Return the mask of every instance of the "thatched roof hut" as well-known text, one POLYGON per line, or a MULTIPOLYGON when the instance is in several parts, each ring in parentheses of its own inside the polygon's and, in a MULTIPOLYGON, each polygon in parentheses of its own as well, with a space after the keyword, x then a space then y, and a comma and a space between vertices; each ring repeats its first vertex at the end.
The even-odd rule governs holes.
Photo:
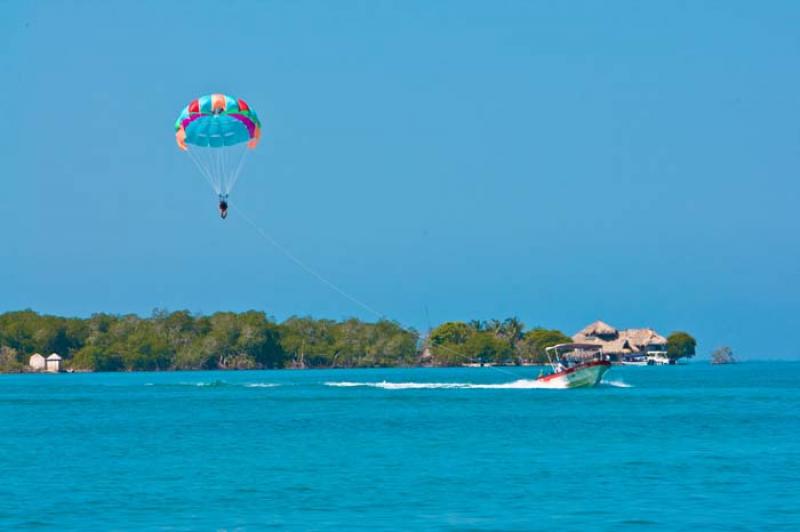
POLYGON ((576 335, 581 335, 589 337, 617 336, 618 330, 606 323, 598 320, 588 325, 578 333, 576 335))
POLYGON ((655 330, 648 328, 643 328, 641 329, 627 329, 621 332, 620 336, 628 339, 633 344, 642 349, 659 346, 659 347, 666 346, 667 342, 667 339, 659 334, 655 330))
POLYGON ((613 342, 618 339, 619 334, 617 329, 602 321, 594 321, 572 336, 573 341, 578 342, 598 343, 603 345, 604 351, 608 342, 613 342))
POLYGON ((608 354, 629 354, 637 351, 636 347, 630 343, 629 339, 623 338, 618 338, 609 342, 604 342, 602 347, 604 352, 608 354))
POLYGON ((573 341, 594 344, 602 347, 604 353, 611 356, 612 360, 616 360, 627 354, 636 353, 646 353, 656 351, 664 351, 668 340, 651 328, 631 329, 619 330, 602 321, 597 321, 588 325, 571 337, 573 341))

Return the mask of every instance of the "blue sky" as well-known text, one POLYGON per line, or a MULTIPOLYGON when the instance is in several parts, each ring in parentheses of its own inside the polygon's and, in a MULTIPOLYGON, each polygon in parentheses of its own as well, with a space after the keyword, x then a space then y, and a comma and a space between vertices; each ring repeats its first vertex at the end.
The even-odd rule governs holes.
POLYGON ((231 200, 305 263, 368 305, 407 325, 427 328, 426 305, 432 322, 517 315, 529 325, 556 327, 570 333, 598 318, 620 327, 653 326, 664 333, 683 328, 698 337, 701 355, 724 343, 744 358, 798 357, 793 335, 800 327, 800 236, 798 220, 800 161, 800 4, 793 2, 262 2, 4 2, 0 30, 3 114, 0 273, 0 311, 28 308, 47 313, 84 316, 98 311, 147 314, 156 307, 202 311, 261 309, 281 320, 294 313, 333 318, 373 316, 299 269, 234 212, 225 223, 218 219, 214 194, 174 143, 173 123, 181 108, 198 95, 220 91, 246 98, 264 122, 264 139, 245 169, 231 200))

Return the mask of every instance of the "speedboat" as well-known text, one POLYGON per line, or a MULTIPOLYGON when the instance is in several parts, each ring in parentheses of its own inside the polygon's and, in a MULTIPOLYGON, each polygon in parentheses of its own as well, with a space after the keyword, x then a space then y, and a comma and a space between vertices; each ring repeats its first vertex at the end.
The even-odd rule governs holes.
POLYGON ((649 352, 648 351, 647 360, 648 365, 674 365, 675 361, 669 358, 665 351, 653 351, 649 352))
POLYGON ((624 355, 621 361, 621 365, 634 366, 648 366, 648 361, 647 356, 642 354, 627 354, 629 355, 624 355))
POLYGON ((611 364, 598 345, 592 344, 561 344, 545 349, 552 372, 536 378, 537 382, 556 388, 564 388, 587 387, 595 386, 602 378, 606 371, 610 368, 611 364))

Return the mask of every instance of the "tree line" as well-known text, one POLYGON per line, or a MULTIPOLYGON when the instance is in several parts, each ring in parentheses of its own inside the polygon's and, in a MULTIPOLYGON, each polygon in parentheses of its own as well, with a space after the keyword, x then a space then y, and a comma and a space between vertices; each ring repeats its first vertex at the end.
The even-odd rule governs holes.
POLYGON ((448 366, 472 362, 510 364, 542 362, 546 360, 545 347, 572 341, 559 330, 536 328, 528 330, 519 319, 460 322, 447 322, 436 327, 423 339, 418 332, 388 320, 366 322, 353 318, 340 321, 293 316, 280 323, 260 311, 218 312, 208 316, 182 311, 155 310, 151 316, 95 314, 88 318, 68 318, 41 314, 27 310, 0 314, 0 372, 24 371, 32 353, 56 353, 64 358, 63 366, 75 370, 104 371, 305 368, 347 368, 427 365, 448 366))
POLYGON ((65 367, 77 370, 108 371, 197 369, 242 369, 304 367, 367 367, 415 364, 417 355, 418 333, 385 320, 369 324, 356 319, 339 321, 292 317, 279 324, 262 312, 220 312, 207 316, 193 314, 187 311, 169 312, 157 309, 151 316, 97 314, 85 319, 43 315, 28 310, 0 314, 0 371, 18 371, 24 369, 31 354, 38 352, 46 356, 54 352, 63 357, 65 367))
POLYGON ((474 320, 467 322, 454 321, 441 324, 432 330, 428 339, 429 352, 434 359, 444 365, 457 365, 467 360, 471 362, 505 364, 538 363, 547 361, 545 349, 553 345, 572 342, 571 338, 558 330, 537 327, 526 331, 525 324, 513 316, 502 321, 494 319, 486 321, 474 320))

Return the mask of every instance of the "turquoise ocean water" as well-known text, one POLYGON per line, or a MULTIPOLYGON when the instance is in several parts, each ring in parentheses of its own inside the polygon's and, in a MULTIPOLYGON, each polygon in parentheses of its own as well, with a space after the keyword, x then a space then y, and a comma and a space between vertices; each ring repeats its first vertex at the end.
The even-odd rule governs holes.
POLYGON ((0 375, 0 528, 109 529, 253 529, 271 526, 294 529, 400 528, 459 530, 608 529, 800 530, 800 363, 745 363, 717 368, 698 362, 680 367, 612 368, 601 387, 583 390, 541 390, 520 381, 537 376, 539 368, 509 368, 507 373, 487 368, 24 375, 0 375))

